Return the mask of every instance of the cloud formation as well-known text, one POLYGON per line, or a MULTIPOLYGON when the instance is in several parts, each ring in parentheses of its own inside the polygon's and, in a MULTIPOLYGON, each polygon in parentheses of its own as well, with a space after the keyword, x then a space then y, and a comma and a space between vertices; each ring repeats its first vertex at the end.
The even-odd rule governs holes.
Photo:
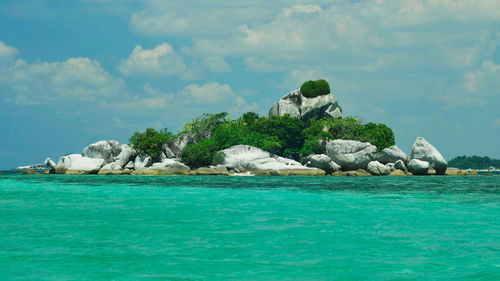
POLYGON ((193 75, 186 65, 182 57, 176 53, 172 46, 167 43, 163 43, 152 49, 143 49, 143 47, 139 45, 135 47, 131 55, 127 59, 122 61, 118 68, 125 76, 160 76, 177 75, 184 78, 191 78, 193 75))
MULTIPOLYGON (((101 65, 98 61, 87 58, 71 58, 61 62, 39 62, 31 63, 19 58, 17 58, 3 63, 0 73, 0 82, 5 90, 4 101, 24 105, 76 103, 94 101, 107 98, 118 95, 124 90, 125 84, 123 80, 114 77, 109 73, 103 69, 101 65)), ((13 55, 15 48, 0 44, 0 48, 7 50, 13 55)))
POLYGON ((15 56, 17 53, 17 49, 13 47, 9 46, 8 46, 2 41, 0 41, 0 59, 10 58, 15 56))

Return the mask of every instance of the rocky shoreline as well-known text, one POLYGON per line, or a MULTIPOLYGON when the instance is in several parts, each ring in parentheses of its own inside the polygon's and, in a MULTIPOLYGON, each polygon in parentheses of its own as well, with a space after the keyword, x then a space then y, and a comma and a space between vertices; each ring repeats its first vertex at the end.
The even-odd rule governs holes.
POLYGON ((420 136, 415 141, 409 156, 396 146, 392 146, 376 153, 377 148, 369 143, 347 140, 333 140, 326 143, 324 154, 309 155, 300 162, 275 155, 255 147, 244 145, 236 145, 221 151, 225 157, 220 165, 204 167, 189 167, 173 154, 169 148, 165 147, 157 161, 146 155, 138 155, 136 151, 126 144, 121 144, 114 140, 105 140, 94 143, 84 148, 82 154, 71 154, 60 157, 57 164, 49 158, 42 164, 20 167, 12 170, 21 171, 25 174, 56 174, 79 175, 93 174, 104 175, 206 175, 229 176, 379 176, 445 175, 477 175, 477 171, 466 171, 454 168, 448 168, 447 163, 437 149, 420 136))

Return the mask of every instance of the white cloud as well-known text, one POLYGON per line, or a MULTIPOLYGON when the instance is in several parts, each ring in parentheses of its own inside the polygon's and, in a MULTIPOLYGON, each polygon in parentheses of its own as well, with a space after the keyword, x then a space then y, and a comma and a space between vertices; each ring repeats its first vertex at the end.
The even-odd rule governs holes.
POLYGON ((247 57, 244 62, 246 67, 246 69, 257 72, 274 72, 282 70, 284 70, 284 68, 283 68, 278 65, 274 65, 267 61, 262 60, 257 57, 251 56, 252 57, 247 57))
POLYGON ((231 67, 229 65, 224 59, 220 57, 219 57, 212 56, 208 57, 203 60, 203 64, 213 72, 220 73, 229 72, 231 71, 231 67))
POLYGON ((481 69, 466 72, 463 76, 462 81, 453 87, 442 96, 442 101, 451 106, 483 106, 497 103, 496 99, 500 98, 500 65, 492 61, 482 61, 481 69))
POLYGON ((84 101, 94 101, 115 95, 121 92, 124 88, 125 84, 121 79, 117 79, 103 69, 99 62, 88 58, 71 58, 62 62, 46 62, 28 63, 22 59, 18 59, 10 65, 0 70, 1 76, 0 83, 6 87, 6 101, 21 104, 31 104, 72 103, 84 101))
POLYGON ((195 34, 192 46, 186 46, 181 49, 184 54, 202 57, 212 56, 225 57, 238 57, 243 59, 247 69, 258 72, 271 71, 272 67, 278 65, 283 69, 311 67, 333 68, 337 66, 365 72, 371 72, 391 69, 395 66, 406 71, 424 66, 428 71, 446 68, 459 68, 472 65, 485 58, 495 50, 498 43, 495 26, 500 19, 500 12, 498 2, 492 1, 441 1, 429 0, 415 1, 362 1, 354 3, 347 1, 334 1, 322 5, 314 4, 310 1, 302 1, 301 5, 290 6, 280 3, 266 5, 261 3, 261 10, 267 9, 273 13, 263 12, 265 19, 232 21, 223 17, 216 20, 223 27, 233 26, 232 30, 220 35, 209 33, 195 34), (398 61, 391 61, 395 56, 398 61))
POLYGON ((236 98, 236 95, 228 84, 221 84, 217 82, 211 82, 203 85, 194 84, 186 87, 182 93, 185 97, 193 103, 206 104, 211 104, 224 102, 228 99, 236 98))
POLYGON ((9 46, 8 46, 2 41, 0 41, 0 59, 5 58, 9 58, 14 57, 17 53, 18 52, 16 48, 9 46))
POLYGON ((257 110, 258 106, 254 103, 248 103, 242 96, 245 94, 236 92, 227 84, 222 84, 218 82, 208 82, 203 84, 191 84, 176 92, 164 92, 153 87, 147 83, 143 86, 142 91, 134 95, 127 95, 123 96, 118 100, 112 100, 104 101, 99 104, 100 108, 105 108, 120 114, 124 114, 128 116, 153 116, 156 121, 166 119, 174 119, 184 122, 200 115, 205 112, 215 113, 227 111, 233 116, 240 116, 243 112, 257 110))
POLYGON ((124 75, 131 76, 158 76, 177 75, 183 78, 192 78, 192 74, 186 65, 182 57, 176 53, 172 46, 166 43, 163 43, 152 49, 144 49, 140 45, 135 47, 131 55, 127 59, 122 61, 118 68, 124 75))

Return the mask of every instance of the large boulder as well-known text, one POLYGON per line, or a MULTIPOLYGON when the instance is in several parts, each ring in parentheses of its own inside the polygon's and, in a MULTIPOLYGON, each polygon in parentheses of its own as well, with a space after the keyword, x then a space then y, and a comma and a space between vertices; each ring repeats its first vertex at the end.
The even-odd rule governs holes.
POLYGON ((182 163, 173 159, 166 159, 159 163, 153 163, 150 167, 141 169, 136 169, 132 174, 141 175, 186 175, 190 173, 190 168, 182 163))
POLYGON ((166 156, 169 158, 180 158, 183 150, 190 144, 191 144, 195 143, 193 134, 190 132, 187 133, 179 135, 176 139, 175 138, 170 146, 164 146, 164 151, 166 152, 166 156), (166 147, 167 148, 174 154, 174 157, 169 157, 166 151, 166 147))
POLYGON ((121 151, 119 155, 114 158, 114 162, 109 163, 104 165, 101 169, 100 174, 113 174, 116 172, 110 172, 113 171, 117 171, 121 170, 126 166, 129 161, 134 159, 136 155, 136 151, 125 144, 121 144, 121 151))
POLYGON ((416 159, 428 162, 431 167, 435 170, 437 175, 443 175, 446 173, 447 165, 446 161, 437 149, 428 142, 422 137, 417 137, 413 145, 410 156, 410 159, 416 159))
POLYGON ((428 173, 429 167, 429 163, 425 161, 423 161, 416 159, 412 159, 408 164, 408 170, 415 175, 427 175, 428 173))
POLYGON ((169 148, 168 144, 164 144, 162 148, 162 152, 165 154, 166 158, 173 159, 171 158, 176 158, 176 156, 173 151, 169 148))
POLYGON ((396 146, 394 145, 392 146, 384 149, 379 153, 376 154, 374 159, 379 162, 383 164, 391 163, 395 163, 396 161, 400 160, 407 164, 408 160, 408 156, 400 149, 396 146))
POLYGON ((326 152, 328 156, 331 160, 340 165, 343 171, 348 171, 360 169, 366 169, 368 163, 372 161, 376 152, 376 147, 368 142, 362 142, 350 140, 335 140, 327 142, 326 147, 326 152))
POLYGON ((393 171, 395 170, 394 165, 390 165, 390 164, 385 165, 381 163, 378 161, 372 161, 368 163, 367 167, 367 171, 371 173, 373 175, 388 175, 393 171))
POLYGON ((405 163, 401 160, 397 160, 394 164, 394 168, 405 172, 407 171, 407 167, 405 163))
POLYGON ((153 161, 151 157, 147 155, 137 155, 134 162, 134 168, 137 170, 146 168, 152 165, 153 161))
POLYGON ((295 90, 284 96, 273 105, 269 111, 269 117, 274 116, 283 116, 288 113, 291 117, 295 117, 307 120, 313 117, 333 119, 332 118, 338 119, 342 118, 342 113, 338 105, 336 98, 333 94, 322 95, 314 98, 307 98, 301 94, 300 90, 295 90))
POLYGON ((315 154, 317 155, 312 155, 306 158, 305 162, 306 162, 305 166, 318 168, 323 170, 327 173, 332 173, 337 171, 341 168, 338 164, 331 160, 331 158, 324 154, 315 154))
POLYGON ((268 152, 262 150, 262 149, 246 145, 236 145, 221 151, 224 153, 224 164, 228 169, 233 170, 238 173, 250 171, 255 174, 262 175, 320 175, 325 173, 324 171, 316 168, 303 167, 300 163, 294 160, 282 157, 272 155, 268 152))
POLYGON ((46 167, 46 168, 50 174, 51 174, 55 173, 57 165, 51 158, 47 158, 44 163, 44 164, 46 167))
POLYGON ((83 153, 83 157, 93 158, 98 159, 103 159, 106 163, 110 163, 115 161, 115 157, 121 153, 122 147, 118 141, 114 140, 103 140, 92 144, 84 148, 83 153))
POLYGON ((94 174, 98 172, 105 163, 105 159, 100 159, 85 157, 79 154, 73 154, 69 155, 63 156, 59 159, 57 166, 59 168, 64 168, 67 174, 94 174))

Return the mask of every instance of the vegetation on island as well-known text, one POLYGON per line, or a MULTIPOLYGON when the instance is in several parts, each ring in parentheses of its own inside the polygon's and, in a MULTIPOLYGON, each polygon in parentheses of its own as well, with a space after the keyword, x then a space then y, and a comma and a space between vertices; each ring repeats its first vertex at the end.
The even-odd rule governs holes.
POLYGON ((492 159, 486 156, 483 157, 479 156, 458 156, 448 162, 448 166, 457 168, 462 169, 487 169, 491 167, 500 168, 500 159, 492 159))
POLYGON ((321 79, 319 80, 310 80, 303 83, 300 89, 301 94, 307 98, 313 98, 321 95, 325 95, 330 94, 330 88, 329 83, 325 80, 321 79))
MULTIPOLYGON (((384 124, 369 123, 363 124, 361 120, 355 117, 346 117, 342 119, 315 119, 305 120, 287 115, 282 116, 260 117, 256 112, 248 112, 234 120, 229 117, 227 112, 215 114, 204 114, 186 123, 181 131, 175 137, 165 129, 158 132, 150 128, 143 133, 136 132, 130 139, 131 145, 141 154, 147 154, 154 158, 161 154, 162 146, 169 143, 176 137, 183 136, 189 139, 187 147, 181 152, 181 161, 192 167, 206 166, 221 163, 224 157, 220 151, 235 145, 248 145, 260 148, 273 154, 297 160, 312 154, 323 153, 326 142, 330 140, 339 139, 354 140, 371 143, 377 147, 378 151, 395 144, 393 130, 384 124)), ((306 81, 301 88, 301 93, 307 97, 314 97, 330 93, 330 88, 326 80, 306 81)))
POLYGON ((168 144, 176 137, 171 133, 167 131, 169 130, 165 128, 165 129, 158 131, 152 128, 147 128, 145 132, 141 133, 136 131, 129 140, 131 147, 135 149, 139 155, 148 155, 153 158, 157 158, 161 153, 163 144, 168 144))
MULTIPOLYGON (((317 120, 313 119, 308 122, 287 115, 283 116, 259 117, 255 112, 249 112, 234 120, 227 118, 227 114, 206 114, 198 118, 196 122, 202 122, 206 119, 213 119, 217 116, 225 116, 218 126, 212 128, 209 134, 205 134, 205 139, 187 146, 182 153, 181 161, 191 166, 203 166, 220 163, 223 157, 219 151, 237 144, 254 146, 277 155, 298 160, 306 156, 324 151, 324 145, 328 140, 339 139, 348 139, 369 142, 377 146, 378 151, 395 144, 393 130, 383 124, 368 123, 364 124, 358 119, 354 117, 330 120, 324 119, 317 120)), ((192 132, 184 130, 184 133, 192 132)))

